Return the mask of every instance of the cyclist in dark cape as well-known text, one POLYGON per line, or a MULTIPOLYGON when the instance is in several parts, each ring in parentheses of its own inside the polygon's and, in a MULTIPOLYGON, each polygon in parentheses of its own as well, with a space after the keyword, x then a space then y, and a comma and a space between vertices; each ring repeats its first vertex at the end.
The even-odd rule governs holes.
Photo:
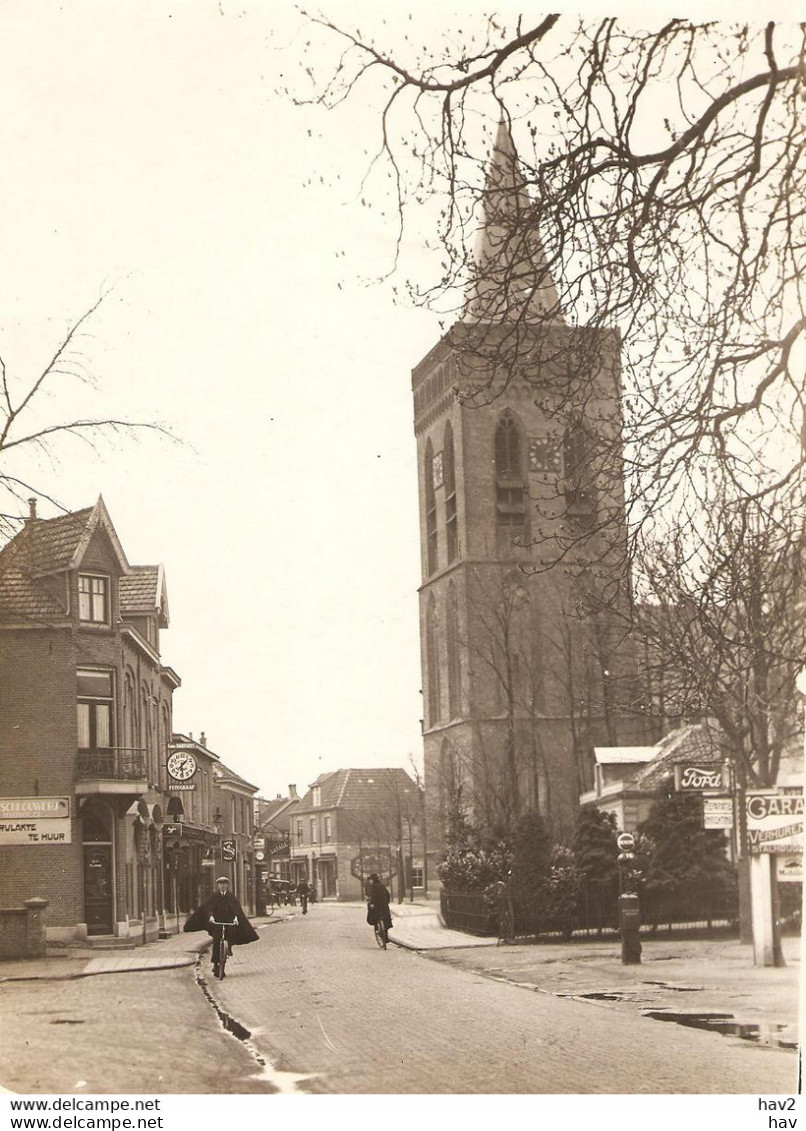
POLYGON ((230 890, 228 877, 223 876, 216 879, 217 889, 190 916, 182 929, 186 932, 206 930, 213 939, 213 950, 211 959, 214 966, 218 965, 218 951, 220 943, 220 929, 214 926, 213 919, 218 923, 237 921, 237 926, 227 927, 227 940, 230 945, 244 945, 258 940, 259 936, 245 914, 238 900, 230 890))
POLYGON ((390 910, 390 893, 375 872, 369 876, 366 893, 368 907, 367 914, 367 922, 373 926, 380 921, 388 931, 392 926, 392 922, 390 910))

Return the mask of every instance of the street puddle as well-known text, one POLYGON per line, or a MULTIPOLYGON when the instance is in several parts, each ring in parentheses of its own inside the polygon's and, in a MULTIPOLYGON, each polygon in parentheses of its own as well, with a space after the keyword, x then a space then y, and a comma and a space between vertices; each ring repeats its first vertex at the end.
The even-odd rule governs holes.
POLYGON ((703 992, 704 987, 698 986, 689 986, 677 984, 669 982, 661 981, 644 980, 643 985, 654 986, 678 992, 703 992))
POLYGON ((625 994, 617 992, 590 992, 577 995, 587 1000, 619 1001, 626 1000, 625 994))
POLYGON ((791 1036, 781 1036, 788 1026, 775 1023, 745 1023, 737 1022, 732 1014, 718 1013, 680 1013, 669 1011, 651 1011, 644 1011, 643 1016, 662 1021, 669 1021, 687 1027, 697 1028, 743 1039, 768 1047, 797 1050, 799 1042, 791 1036))
POLYGON ((261 1070, 248 1078, 253 1082, 258 1081, 266 1082, 280 1094, 288 1095, 299 1094, 297 1085, 305 1081, 317 1078, 315 1074, 299 1074, 282 1071, 276 1068, 260 1053, 251 1040, 252 1032, 222 1009, 211 993, 208 983, 202 972, 202 960, 201 954, 197 960, 194 975, 196 981, 215 1012, 223 1028, 240 1042, 261 1070))

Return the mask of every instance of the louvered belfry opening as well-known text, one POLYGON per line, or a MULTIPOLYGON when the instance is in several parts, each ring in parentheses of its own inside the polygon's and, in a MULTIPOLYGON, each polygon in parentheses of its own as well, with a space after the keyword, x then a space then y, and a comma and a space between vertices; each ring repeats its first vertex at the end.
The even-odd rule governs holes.
POLYGON ((525 489, 523 467, 523 448, 520 429, 513 416, 507 414, 502 417, 497 426, 495 436, 496 495, 497 520, 500 528, 507 528, 514 536, 523 531, 526 523, 525 489))

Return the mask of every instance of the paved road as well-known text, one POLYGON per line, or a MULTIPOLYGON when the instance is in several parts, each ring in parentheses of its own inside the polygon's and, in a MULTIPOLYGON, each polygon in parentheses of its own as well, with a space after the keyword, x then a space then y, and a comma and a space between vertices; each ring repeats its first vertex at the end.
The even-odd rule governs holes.
POLYGON ((267 1093, 278 1089, 257 1076, 255 1061, 243 1044, 225 1033, 213 1009, 194 980, 192 968, 102 975, 71 980, 0 983, 0 1087, 19 1094, 102 1094, 267 1093))
POLYGON ((263 930, 260 942, 238 950, 225 981, 212 987, 223 1008, 251 1031, 254 1046, 283 1071, 313 1076, 296 1084, 301 1091, 328 1093, 540 1093, 544 1094, 729 1093, 792 1094, 796 1086, 797 1059, 792 1052, 756 1047, 746 1042, 623 1014, 604 1005, 567 1000, 494 980, 393 947, 384 952, 376 947, 359 909, 317 903, 309 913, 263 930))

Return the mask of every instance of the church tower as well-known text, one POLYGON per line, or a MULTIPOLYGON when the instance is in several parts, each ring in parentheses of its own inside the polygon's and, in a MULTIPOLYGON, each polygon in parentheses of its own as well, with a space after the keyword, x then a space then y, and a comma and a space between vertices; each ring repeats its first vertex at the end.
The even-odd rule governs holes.
POLYGON ((540 811, 556 836, 572 828, 580 792, 591 785, 593 746, 642 741, 643 722, 634 715, 634 665, 627 633, 629 602, 621 452, 621 395, 618 336, 612 332, 567 323, 535 226, 509 129, 503 120, 498 130, 487 179, 471 283, 462 318, 413 370, 414 426, 417 441, 422 563, 420 598, 426 797, 430 846, 438 853, 446 825, 458 805, 482 828, 507 828, 526 810, 540 811))

